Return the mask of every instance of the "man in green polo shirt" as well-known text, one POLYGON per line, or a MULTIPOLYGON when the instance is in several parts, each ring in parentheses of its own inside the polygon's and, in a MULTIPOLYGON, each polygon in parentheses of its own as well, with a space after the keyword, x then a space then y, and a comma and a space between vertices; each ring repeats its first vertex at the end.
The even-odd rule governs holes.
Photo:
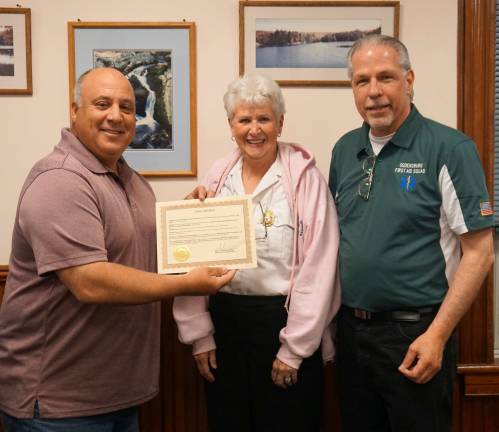
POLYGON ((451 431, 452 380, 455 369, 455 349, 452 335, 456 326, 473 301, 494 259, 492 232, 493 218, 479 156, 471 139, 458 131, 423 117, 412 103, 414 76, 406 47, 393 37, 373 35, 356 42, 348 54, 348 66, 356 106, 364 121, 363 126, 344 135, 334 147, 330 171, 330 188, 336 203, 340 226, 340 269, 343 305, 338 316, 338 366, 341 396, 343 430, 349 432, 388 431, 395 432, 412 431, 451 431))

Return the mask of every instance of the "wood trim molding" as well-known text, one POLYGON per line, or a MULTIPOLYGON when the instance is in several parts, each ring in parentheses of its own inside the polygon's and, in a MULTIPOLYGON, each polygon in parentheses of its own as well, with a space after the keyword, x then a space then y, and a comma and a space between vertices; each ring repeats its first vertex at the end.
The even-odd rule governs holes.
POLYGON ((491 364, 482 364, 460 365, 458 368, 458 374, 463 375, 464 383, 464 396, 499 396, 499 360, 497 360, 491 364))

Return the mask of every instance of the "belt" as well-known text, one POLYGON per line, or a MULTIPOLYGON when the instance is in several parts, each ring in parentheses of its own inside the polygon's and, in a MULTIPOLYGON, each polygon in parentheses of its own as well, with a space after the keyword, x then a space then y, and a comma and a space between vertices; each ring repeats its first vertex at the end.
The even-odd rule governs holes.
POLYGON ((368 321, 385 321, 408 322, 419 322, 423 316, 431 315, 435 315, 441 305, 434 305, 420 308, 413 308, 405 310, 399 310, 376 312, 371 312, 366 310, 355 308, 345 307, 345 309, 357 319, 368 321))

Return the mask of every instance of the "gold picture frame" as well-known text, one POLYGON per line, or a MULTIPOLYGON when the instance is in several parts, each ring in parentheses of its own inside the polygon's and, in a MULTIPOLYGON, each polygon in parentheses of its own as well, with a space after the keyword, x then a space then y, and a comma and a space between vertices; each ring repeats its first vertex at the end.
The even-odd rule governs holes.
POLYGON ((399 29, 399 1, 239 1, 239 43, 240 47, 239 66, 240 74, 257 71, 266 74, 275 80, 282 86, 335 86, 346 87, 350 85, 346 65, 346 53, 353 42, 363 35, 371 33, 380 33, 398 37, 399 29))
POLYGON ((31 10, 27 8, 6 8, 0 7, 0 95, 32 95, 32 66, 31 43, 31 10))
POLYGON ((70 102, 73 103, 73 91, 75 82, 82 73, 91 68, 105 66, 118 68, 129 78, 136 93, 137 105, 137 126, 135 139, 123 154, 130 166, 145 176, 156 177, 191 177, 197 175, 196 72, 196 30, 194 22, 68 22, 69 71, 70 102))

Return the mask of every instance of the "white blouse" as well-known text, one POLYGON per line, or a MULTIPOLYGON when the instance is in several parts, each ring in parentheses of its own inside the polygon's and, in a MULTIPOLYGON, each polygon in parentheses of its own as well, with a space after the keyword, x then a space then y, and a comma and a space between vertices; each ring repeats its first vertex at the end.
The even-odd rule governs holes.
MULTIPOLYGON (((279 156, 266 173, 252 194, 254 225, 255 223, 256 251, 258 264, 257 268, 238 270, 231 283, 222 288, 221 292, 243 295, 288 295, 293 253, 293 238, 294 230, 291 211, 281 182, 282 172, 279 156), (269 210, 275 215, 273 225, 266 227, 263 223, 263 213, 269 210)), ((228 175, 224 184, 220 190, 218 196, 222 197, 245 194, 242 178, 242 158, 240 158, 228 175)))

